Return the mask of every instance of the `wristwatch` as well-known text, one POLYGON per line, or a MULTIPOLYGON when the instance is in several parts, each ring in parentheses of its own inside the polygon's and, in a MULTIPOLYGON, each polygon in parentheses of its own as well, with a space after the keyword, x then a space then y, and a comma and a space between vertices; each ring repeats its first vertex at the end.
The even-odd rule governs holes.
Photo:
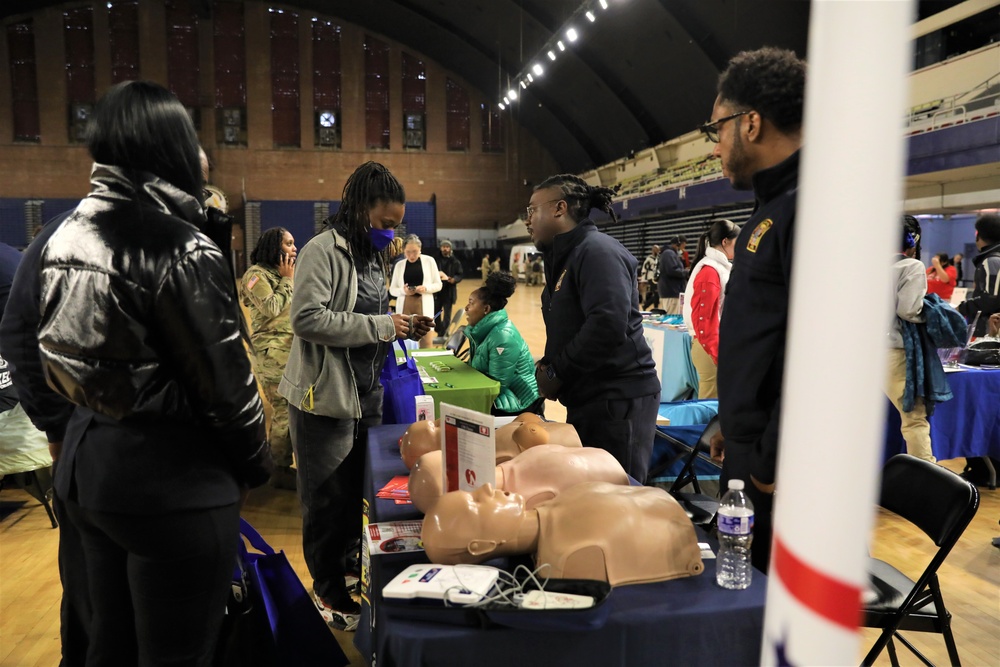
POLYGON ((554 366, 550 365, 545 367, 545 373, 547 378, 551 381, 555 381, 557 378, 556 372, 554 366))

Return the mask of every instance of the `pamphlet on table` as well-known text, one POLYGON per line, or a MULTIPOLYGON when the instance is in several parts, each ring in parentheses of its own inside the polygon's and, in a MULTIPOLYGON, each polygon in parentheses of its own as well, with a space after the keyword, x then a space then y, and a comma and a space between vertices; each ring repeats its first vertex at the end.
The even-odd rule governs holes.
POLYGON ((495 484, 496 447, 494 416, 447 404, 441 403, 441 426, 440 431, 443 464, 442 468, 443 480, 442 487, 445 492, 458 490, 471 491, 486 484, 495 484))

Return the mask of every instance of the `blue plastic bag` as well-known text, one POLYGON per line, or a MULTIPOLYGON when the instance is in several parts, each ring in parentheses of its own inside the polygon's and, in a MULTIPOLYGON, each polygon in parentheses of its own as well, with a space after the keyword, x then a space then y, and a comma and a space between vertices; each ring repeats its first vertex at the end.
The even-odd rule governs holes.
POLYGON ((398 362, 395 353, 395 346, 390 345, 388 357, 383 367, 380 380, 384 390, 382 424, 413 424, 416 420, 416 408, 414 398, 424 394, 422 383, 415 362, 402 342, 396 340, 403 352, 403 358, 398 362))

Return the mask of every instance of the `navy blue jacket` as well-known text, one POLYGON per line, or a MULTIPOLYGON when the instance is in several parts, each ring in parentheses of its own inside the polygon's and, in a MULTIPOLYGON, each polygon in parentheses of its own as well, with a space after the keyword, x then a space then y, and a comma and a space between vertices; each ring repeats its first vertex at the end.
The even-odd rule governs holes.
POLYGON ((635 398, 660 392, 660 386, 651 352, 644 338, 637 291, 637 261, 617 240, 599 231, 592 221, 584 219, 572 230, 556 236, 550 249, 543 254, 547 281, 542 297, 542 308, 547 336, 544 361, 552 365, 563 384, 559 399, 567 407, 579 406, 597 399, 635 398))
POLYGON ((761 483, 774 482, 777 452, 788 313, 799 160, 797 151, 781 163, 756 173, 752 178, 756 201, 756 210, 744 226, 736 242, 732 273, 727 286, 725 306, 721 320, 718 368, 719 414, 727 448, 733 443, 752 450, 751 474, 761 483))
POLYGON ((661 298, 679 298, 680 294, 684 292, 687 280, 687 276, 682 259, 676 251, 668 247, 663 249, 658 260, 658 291, 661 298))
POLYGON ((67 211, 47 222, 22 255, 13 283, 0 327, 0 349, 12 368, 12 377, 22 407, 36 428, 45 432, 49 442, 62 442, 74 405, 50 388, 45 380, 40 356, 37 332, 40 319, 40 257, 49 238, 73 211, 67 211))

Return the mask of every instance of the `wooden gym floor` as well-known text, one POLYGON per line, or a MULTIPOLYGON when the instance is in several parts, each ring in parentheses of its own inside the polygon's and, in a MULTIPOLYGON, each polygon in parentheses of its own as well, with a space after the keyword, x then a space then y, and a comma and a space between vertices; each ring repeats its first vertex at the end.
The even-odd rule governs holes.
MULTIPOLYGON (((42 506, 21 490, 4 490, 0 496, 0 506, 12 503, 24 504, 0 521, 0 667, 53 667, 59 663, 59 613, 60 589, 57 564, 57 531, 52 529, 42 506)), ((953 625, 959 652, 965 665, 1000 666, 1000 550, 990 544, 993 537, 1000 535, 1000 499, 997 492, 981 488, 982 503, 978 514, 940 571, 941 584, 946 604, 954 616, 953 625)), ((302 557, 300 513, 294 492, 263 487, 251 493, 244 514, 275 548, 284 550, 308 589, 311 582, 302 557)), ((872 541, 873 555, 892 562, 913 578, 918 575, 934 551, 933 544, 917 529, 880 509, 872 541)), ((506 309, 537 357, 543 353, 545 335, 540 310, 540 287, 519 286, 506 309)), ((937 665, 949 664, 941 636, 910 633, 913 643, 937 665)), ((353 634, 334 632, 354 666, 365 664, 351 643, 353 634)), ((464 306, 469 293, 481 284, 477 277, 461 282, 457 307, 464 306)), ((545 413, 549 419, 564 420, 566 412, 561 405, 549 402, 545 413)), ((877 635, 875 631, 863 630, 858 663, 877 635)), ((903 665, 919 664, 902 646, 899 654, 903 665)), ((965 459, 943 462, 951 470, 961 470, 965 459)), ((884 651, 878 665, 890 664, 884 651)))

